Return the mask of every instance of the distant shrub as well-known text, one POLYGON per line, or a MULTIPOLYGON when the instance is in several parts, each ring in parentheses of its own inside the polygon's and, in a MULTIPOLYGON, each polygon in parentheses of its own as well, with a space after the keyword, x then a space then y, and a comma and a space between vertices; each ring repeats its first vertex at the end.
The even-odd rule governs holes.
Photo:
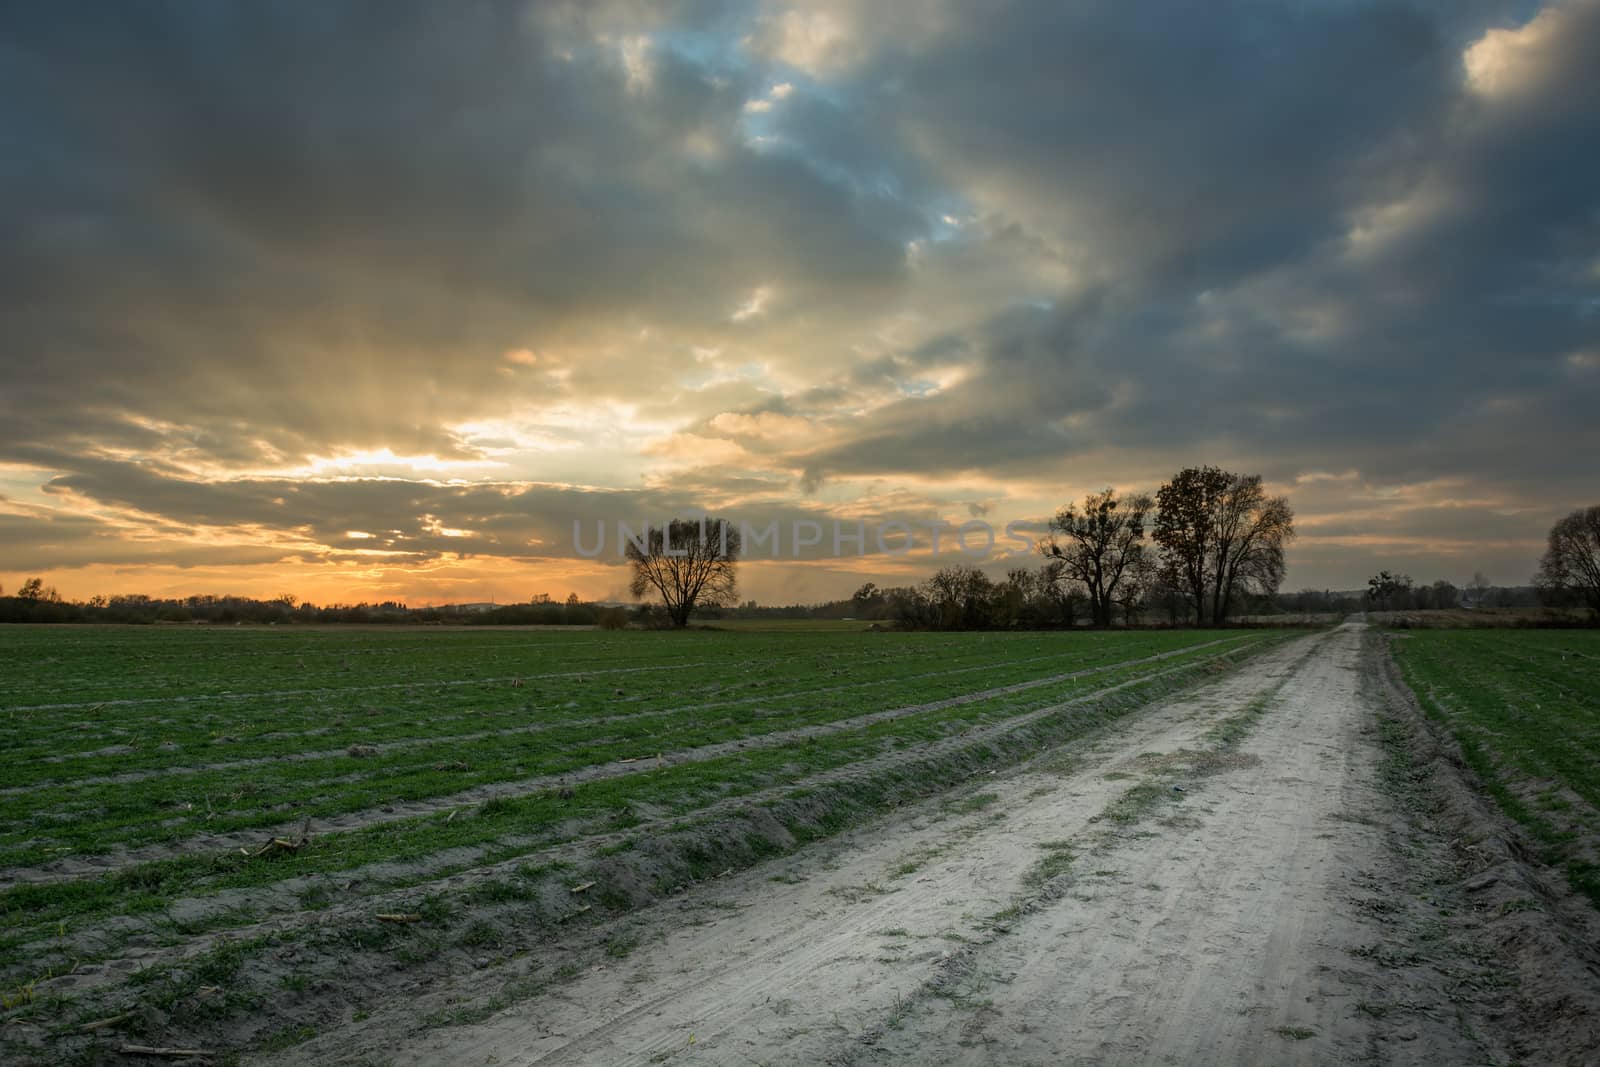
POLYGON ((596 612, 595 619, 595 625, 601 630, 621 630, 627 628, 629 622, 628 613, 622 608, 603 608, 596 612))

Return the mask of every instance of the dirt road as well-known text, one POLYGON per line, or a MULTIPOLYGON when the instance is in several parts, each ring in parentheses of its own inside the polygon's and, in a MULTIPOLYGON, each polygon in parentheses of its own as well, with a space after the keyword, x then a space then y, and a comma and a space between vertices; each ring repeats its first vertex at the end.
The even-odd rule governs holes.
MULTIPOLYGON (((1416 1010, 1392 913, 1405 890, 1391 840, 1393 800, 1380 789, 1377 723, 1362 676, 1363 626, 1352 624, 1288 642, 1229 675, 1117 724, 1105 734, 959 793, 772 864, 704 886, 639 915, 614 939, 606 961, 478 1023, 417 1030, 415 1005, 366 1022, 342 1049, 412 1064, 633 1064, 954 1063, 958 1064, 1468 1062, 1485 1058, 1468 1028, 1446 1010, 1416 1010)), ((294 1055, 316 1057, 333 1049, 314 1043, 294 1055)))

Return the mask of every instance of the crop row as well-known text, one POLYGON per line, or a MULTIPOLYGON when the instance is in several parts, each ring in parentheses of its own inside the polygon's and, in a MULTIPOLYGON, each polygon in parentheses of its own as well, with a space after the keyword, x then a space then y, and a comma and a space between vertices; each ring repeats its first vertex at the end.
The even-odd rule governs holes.
MULTIPOLYGON (((447 857, 442 870, 534 853, 599 827, 613 833, 646 820, 688 816, 721 802, 781 786, 802 786, 820 775, 987 726, 1039 714, 1069 715, 1074 701, 1091 700, 1118 686, 1136 685, 1164 675, 1193 673, 1219 653, 1213 648, 1184 657, 1125 666, 969 702, 951 703, 864 725, 589 782, 569 791, 545 788, 498 796, 460 818, 445 812, 316 836, 310 845, 292 852, 180 854, 120 869, 103 876, 55 884, 15 886, 0 893, 0 911, 8 927, 5 944, 13 954, 54 930, 122 915, 163 912, 177 902, 338 872, 340 880, 369 882, 372 876, 355 873, 378 864, 392 878, 409 864, 438 877, 442 868, 429 857, 447 857)), ((1250 635, 1240 643, 1259 646, 1269 639, 1250 635)), ((234 925, 240 918, 235 907, 226 920, 234 925)))
MULTIPOLYGON (((654 634, 598 632, 408 631, 388 633, 302 633, 289 629, 71 629, 8 627, 0 647, 0 710, 33 707, 91 706, 104 702, 162 702, 174 699, 366 688, 372 691, 430 681, 445 683, 592 672, 711 668, 730 650, 749 660, 776 664, 795 650, 790 635, 716 633, 654 634)), ((807 654, 859 658, 886 650, 898 655, 936 654, 939 647, 1009 646, 1041 635, 978 635, 975 640, 928 639, 929 635, 881 634, 864 641, 859 633, 808 634, 807 654)))
MULTIPOLYGON (((889 683, 899 678, 962 669, 1008 671, 1052 660, 1090 662, 1103 645, 1056 643, 1053 647, 998 643, 953 649, 944 654, 933 648, 759 660, 739 656, 695 664, 692 676, 565 675, 557 684, 526 677, 457 684, 419 682, 376 695, 363 686, 317 692, 314 699, 283 693, 260 694, 245 702, 234 697, 179 698, 148 709, 114 705, 65 714, 60 709, 11 710, 0 727, 0 742, 19 765, 18 785, 69 777, 76 779, 141 769, 265 756, 295 750, 300 739, 318 737, 322 747, 449 735, 465 719, 474 731, 516 727, 554 717, 587 718, 666 707, 806 694, 817 690, 819 681, 841 685, 889 683)), ((1183 647, 1196 639, 1190 634, 1143 635, 1125 654, 1138 655, 1183 647)))
MULTIPOLYGON (((486 730, 352 756, 349 750, 323 749, 319 758, 286 758, 241 769, 229 766, 179 775, 93 781, 92 776, 0 796, 0 866, 15 867, 59 858, 65 849, 87 854, 118 846, 275 825, 289 818, 314 818, 456 792, 472 786, 574 770, 593 764, 702 746, 935 701, 1033 679, 1127 662, 1128 652, 1152 654, 1148 648, 1094 647, 982 669, 982 689, 974 689, 975 671, 957 667, 908 677, 895 674, 892 665, 878 665, 886 677, 760 698, 710 702, 600 716, 582 706, 522 713, 521 721, 536 720, 516 735, 486 730)), ((42 770, 37 764, 19 769, 18 783, 42 770)), ((129 765, 105 756, 109 770, 129 765)), ((159 756, 171 760, 179 753, 162 751, 159 756)))

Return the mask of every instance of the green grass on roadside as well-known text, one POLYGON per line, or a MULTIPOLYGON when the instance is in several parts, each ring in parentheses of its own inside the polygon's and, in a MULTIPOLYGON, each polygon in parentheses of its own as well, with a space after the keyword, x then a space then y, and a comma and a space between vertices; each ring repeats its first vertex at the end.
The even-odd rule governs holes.
POLYGON ((1600 839, 1600 632, 1579 630, 1413 630, 1390 641, 1400 668, 1427 715, 1447 728, 1485 791, 1538 844, 1545 862, 1563 869, 1573 886, 1600 908, 1600 864, 1594 851, 1600 839))

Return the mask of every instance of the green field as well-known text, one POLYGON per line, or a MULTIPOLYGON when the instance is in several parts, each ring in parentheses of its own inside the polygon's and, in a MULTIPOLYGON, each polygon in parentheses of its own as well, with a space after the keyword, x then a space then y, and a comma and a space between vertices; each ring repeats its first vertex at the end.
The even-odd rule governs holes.
POLYGON ((227 1019, 235 1048, 295 1039, 270 1027, 315 987, 335 1012, 387 991, 396 967, 446 974, 464 959, 528 952, 568 920, 613 915, 689 883, 825 836, 906 799, 945 790, 979 769, 1019 762, 1285 638, 1262 631, 978 634, 869 633, 851 625, 723 631, 623 632, 6 627, 0 643, 0 979, 5 997, 0 1053, 43 1061, 92 1054, 104 1039, 211 1039, 227 1019), (570 885, 595 882, 576 908, 570 885), (85 1036, 79 1026, 110 1018, 118 1020, 85 1036))
POLYGON ((1499 806, 1528 832, 1547 863, 1564 870, 1572 884, 1600 908, 1600 734, 1600 632, 1579 630, 1413 630, 1391 642, 1403 674, 1428 715, 1445 726, 1459 743, 1464 759, 1499 806))
MULTIPOLYGON (((861 632, 869 630, 875 623, 871 620, 849 619, 722 619, 709 621, 705 625, 710 629, 743 632, 794 633, 801 632, 861 632)), ((876 622, 880 629, 888 628, 891 624, 887 622, 876 622)))

